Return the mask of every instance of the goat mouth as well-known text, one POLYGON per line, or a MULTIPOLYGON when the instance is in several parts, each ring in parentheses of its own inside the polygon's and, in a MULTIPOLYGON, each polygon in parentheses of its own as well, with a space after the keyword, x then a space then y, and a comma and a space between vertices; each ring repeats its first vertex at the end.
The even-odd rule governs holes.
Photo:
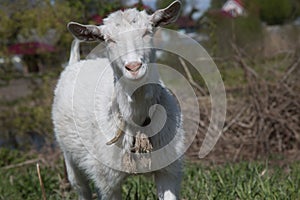
POLYGON ((143 66, 138 66, 134 68, 131 68, 125 67, 127 71, 132 72, 130 73, 135 73, 139 71, 139 69, 143 66))

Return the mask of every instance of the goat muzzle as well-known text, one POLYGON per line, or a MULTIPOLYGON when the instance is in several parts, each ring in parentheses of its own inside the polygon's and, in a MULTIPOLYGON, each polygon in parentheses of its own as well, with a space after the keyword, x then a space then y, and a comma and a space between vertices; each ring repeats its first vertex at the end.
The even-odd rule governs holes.
POLYGON ((126 70, 130 71, 131 72, 136 72, 141 68, 142 64, 141 62, 129 62, 131 63, 127 63, 125 66, 126 70))

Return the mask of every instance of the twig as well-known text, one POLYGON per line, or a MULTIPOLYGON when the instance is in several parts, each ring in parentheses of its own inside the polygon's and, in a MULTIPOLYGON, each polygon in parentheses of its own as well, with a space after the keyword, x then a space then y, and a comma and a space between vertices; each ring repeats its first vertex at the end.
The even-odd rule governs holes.
POLYGON ((27 165, 29 165, 37 162, 41 159, 33 159, 29 160, 16 164, 9 165, 4 167, 1 168, 5 170, 10 169, 20 167, 27 165))
POLYGON ((296 69, 297 69, 297 68, 300 63, 300 58, 298 58, 297 61, 295 61, 284 75, 283 77, 280 81, 280 82, 284 82, 292 72, 296 69))
POLYGON ((36 164, 37 170, 37 172, 38 176, 41 189, 43 198, 43 200, 46 200, 46 195, 44 186, 41 175, 40 170, 39 163, 36 164))
POLYGON ((181 57, 179 57, 179 60, 182 66, 183 67, 189 81, 192 85, 193 86, 198 89, 201 94, 201 95, 205 95, 205 91, 195 82, 190 72, 190 71, 185 63, 181 57))
POLYGON ((240 144, 240 146, 236 152, 233 159, 233 162, 237 162, 236 161, 244 145, 244 143, 240 144))
POLYGON ((224 133, 234 124, 239 120, 242 114, 244 114, 245 110, 250 106, 243 106, 239 113, 227 124, 228 125, 223 128, 223 133, 224 133))
MULTIPOLYGON (((234 50, 236 54, 237 55, 233 57, 241 64, 241 65, 245 71, 247 76, 250 76, 249 75, 249 73, 253 75, 256 78, 258 78, 258 75, 252 68, 248 67, 248 66, 244 60, 242 56, 241 50, 237 47, 237 45, 232 42, 231 45, 234 50)), ((250 77, 246 77, 248 78, 250 77)))

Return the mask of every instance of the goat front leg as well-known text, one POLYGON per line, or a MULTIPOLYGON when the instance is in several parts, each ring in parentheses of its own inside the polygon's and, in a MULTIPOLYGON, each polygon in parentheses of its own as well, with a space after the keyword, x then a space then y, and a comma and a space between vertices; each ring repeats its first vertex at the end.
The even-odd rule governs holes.
POLYGON ((65 153, 64 155, 66 167, 68 178, 71 184, 78 193, 79 195, 79 200, 90 200, 92 199, 92 195, 87 178, 84 175, 76 165, 73 161, 71 157, 65 153))
POLYGON ((92 172, 94 175, 94 180, 96 189, 97 187, 98 200, 121 200, 122 198, 122 193, 121 184, 124 179, 127 175, 124 173, 110 168, 103 165, 100 168, 100 166, 96 169, 97 170, 92 172))
POLYGON ((155 179, 157 190, 157 192, 159 200, 179 200, 179 196, 180 186, 181 182, 182 172, 177 169, 174 169, 174 167, 166 168, 168 169, 163 169, 159 171, 155 172, 155 179))
POLYGON ((121 186, 116 186, 116 188, 115 189, 108 192, 104 194, 102 193, 102 189, 100 188, 95 189, 97 190, 97 192, 98 200, 122 200, 122 193, 121 186))

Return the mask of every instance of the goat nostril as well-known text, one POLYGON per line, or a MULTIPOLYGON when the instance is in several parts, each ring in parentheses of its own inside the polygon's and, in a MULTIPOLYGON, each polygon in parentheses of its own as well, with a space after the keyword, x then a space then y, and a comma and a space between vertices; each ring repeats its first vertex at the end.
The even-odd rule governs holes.
POLYGON ((140 62, 131 62, 127 64, 126 63, 125 68, 129 71, 135 72, 139 70, 142 65, 142 63, 140 62))

